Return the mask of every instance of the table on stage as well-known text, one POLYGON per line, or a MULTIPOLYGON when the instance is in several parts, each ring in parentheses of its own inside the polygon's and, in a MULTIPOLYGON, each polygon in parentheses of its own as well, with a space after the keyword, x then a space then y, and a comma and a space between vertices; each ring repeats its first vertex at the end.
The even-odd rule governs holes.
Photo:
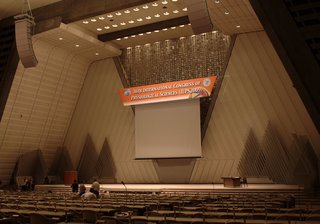
POLYGON ((220 177, 223 179, 224 183, 224 187, 238 187, 240 186, 240 182, 241 178, 239 177, 220 177))

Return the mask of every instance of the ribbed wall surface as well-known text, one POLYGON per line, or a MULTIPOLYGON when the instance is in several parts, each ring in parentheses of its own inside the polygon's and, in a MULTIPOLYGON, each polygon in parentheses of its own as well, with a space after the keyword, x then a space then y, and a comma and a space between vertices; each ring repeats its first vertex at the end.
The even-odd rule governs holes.
MULTIPOLYGON (((264 140, 268 124, 272 125, 273 135, 279 139, 285 148, 289 149, 294 140, 292 134, 307 136, 319 156, 320 138, 304 106, 292 84, 283 66, 264 31, 254 33, 238 35, 227 69, 226 73, 203 143, 203 159, 197 159, 190 181, 192 183, 204 183, 221 182, 221 177, 238 175, 238 165, 246 143, 250 138, 250 133, 256 137, 259 144, 270 144, 264 140)), ((123 107, 117 92, 122 86, 112 59, 108 59, 94 63, 90 66, 66 140, 65 145, 70 151, 75 167, 78 163, 86 139, 89 134, 94 144, 95 149, 99 155, 105 139, 108 141, 115 166, 115 177, 118 183, 122 180, 127 183, 160 183, 152 161, 148 160, 140 161, 134 161, 134 116, 130 107, 123 107)))
POLYGON ((87 70, 89 61, 70 52, 60 48, 55 47, 39 40, 34 42, 34 48, 39 64, 34 68, 26 69, 19 63, 0 125, 0 178, 6 184, 9 180, 18 156, 35 149, 41 149, 48 169, 49 169, 58 146, 62 145, 80 92, 87 70))
POLYGON ((316 153, 320 156, 320 137, 315 128, 301 100, 293 86, 290 79, 265 32, 255 32, 257 33, 242 34, 238 36, 230 59, 222 85, 203 143, 203 150, 204 158, 197 160, 191 180, 192 183, 221 182, 221 176, 231 176, 238 175, 237 167, 246 142, 251 130, 261 144, 270 144, 262 141, 269 121, 275 131, 274 135, 276 135, 285 148, 289 148, 294 141, 292 134, 303 135, 308 137, 316 153))
POLYGON ((69 150, 75 167, 77 166, 87 135, 90 135, 96 151, 99 155, 106 138, 110 147, 112 157, 115 167, 115 177, 119 183, 122 180, 128 183, 157 183, 158 179, 151 160, 138 161, 134 161, 134 116, 131 107, 124 107, 118 94, 117 89, 123 88, 116 68, 112 59, 107 59, 93 63, 90 67, 82 90, 79 99, 66 139, 65 145, 69 150))

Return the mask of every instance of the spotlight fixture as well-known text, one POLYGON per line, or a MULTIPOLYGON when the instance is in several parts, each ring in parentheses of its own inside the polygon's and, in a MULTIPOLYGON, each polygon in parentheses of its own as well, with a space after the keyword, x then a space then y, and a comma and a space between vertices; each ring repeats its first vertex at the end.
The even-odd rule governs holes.
POLYGON ((228 15, 229 15, 229 11, 228 13, 227 11, 223 14, 228 15))
POLYGON ((82 22, 85 24, 88 24, 90 22, 86 20, 82 22))
POLYGON ((119 24, 123 26, 127 24, 125 22, 122 22, 119 24))
POLYGON ((94 54, 97 56, 100 54, 97 52, 94 54))
POLYGON ((150 20, 152 18, 149 16, 147 16, 146 19, 150 20))
POLYGON ((130 12, 130 10, 125 10, 124 13, 129 14, 130 12))
POLYGON ((100 15, 99 20, 104 20, 106 18, 102 16, 101 17, 100 15))
POLYGON ((98 21, 94 18, 90 20, 93 22, 95 22, 98 21))
POLYGON ((97 31, 102 31, 102 29, 101 28, 97 28, 97 31))
POLYGON ((140 22, 144 20, 142 18, 138 18, 137 21, 140 22))
POLYGON ((116 12, 115 14, 118 16, 122 15, 121 12, 116 12))
POLYGON ((219 3, 220 1, 219 0, 215 0, 215 3, 219 3))
POLYGON ((121 40, 121 38, 117 38, 116 40, 121 40))
POLYGON ((137 12, 138 10, 139 12, 139 8, 134 8, 133 10, 137 12))
POLYGON ((145 34, 141 33, 140 32, 139 36, 143 36, 145 34))
POLYGON ((63 38, 61 37, 57 38, 60 40, 63 40, 63 38))
POLYGON ((154 30, 154 32, 159 32, 159 30, 154 30))
POLYGON ((240 28, 240 25, 237 25, 236 28, 240 28))
POLYGON ((153 16, 156 17, 158 17, 156 18, 160 17, 160 14, 156 14, 156 15, 153 16))
POLYGON ((113 24, 112 27, 118 27, 118 25, 117 24, 113 24))
POLYGON ((124 39, 128 39, 127 35, 125 38, 124 36, 124 39))
POLYGON ((158 3, 152 3, 152 6, 156 7, 157 5, 158 7, 158 3))
POLYGON ((180 25, 179 27, 184 27, 184 25, 180 25))
POLYGON ((169 12, 165 12, 162 14, 166 15, 169 15, 169 12))
POLYGON ((160 3, 164 4, 168 4, 169 3, 165 0, 160 3))
POLYGON ((150 30, 149 32, 146 32, 146 34, 151 34, 150 30))
POLYGON ((110 26, 106 26, 103 28, 107 29, 110 29, 110 26))
POLYGON ((166 31, 169 29, 165 28, 161 30, 166 31))
POLYGON ((80 45, 78 44, 76 44, 75 47, 80 47, 80 45))
POLYGON ((179 0, 172 0, 172 2, 177 2, 179 0))
POLYGON ((134 22, 135 21, 132 20, 128 21, 128 23, 133 24, 134 22))
POLYGON ((112 14, 108 14, 107 16, 108 18, 112 18, 114 16, 112 14))
POLYGON ((144 5, 143 8, 144 9, 148 9, 149 8, 148 5, 144 5))
POLYGON ((186 11, 187 11, 187 8, 186 7, 181 10, 186 11))
POLYGON ((173 13, 175 13, 175 14, 180 12, 178 10, 174 10, 173 13))
POLYGON ((171 29, 176 29, 176 27, 171 27, 171 29))

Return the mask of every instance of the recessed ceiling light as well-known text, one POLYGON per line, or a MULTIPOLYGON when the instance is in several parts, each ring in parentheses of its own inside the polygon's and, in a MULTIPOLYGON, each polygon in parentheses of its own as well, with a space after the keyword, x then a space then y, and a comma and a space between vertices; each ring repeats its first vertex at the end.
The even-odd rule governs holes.
POLYGON ((140 22, 144 20, 142 18, 138 18, 137 21, 140 22))
POLYGON ((120 25, 126 25, 126 23, 125 22, 121 22, 120 25))
POLYGON ((143 8, 144 9, 148 9, 149 8, 148 5, 144 5, 143 8))
POLYGON ((159 30, 154 30, 154 32, 159 32, 159 30))
POLYGON ((225 14, 226 15, 228 15, 230 13, 226 11, 225 14))
POLYGON ((98 21, 94 18, 90 20, 93 22, 95 22, 98 21))
POLYGON ((113 16, 114 15, 110 14, 106 16, 109 18, 112 18, 113 16))
POLYGON ((134 8, 133 10, 137 12, 138 10, 139 12, 139 8, 134 8))
POLYGON ((77 44, 76 43, 75 47, 79 47, 81 45, 77 44))
POLYGON ((97 52, 94 54, 97 56, 100 54, 97 52))
POLYGON ((128 14, 129 12, 130 14, 130 10, 125 10, 124 13, 128 14))
POLYGON ((176 27, 171 27, 171 29, 176 29, 176 27))
POLYGON ((179 13, 179 11, 178 10, 174 10, 173 13, 179 13))
POLYGON ((150 20, 152 18, 149 16, 147 16, 146 19, 150 20))
POLYGON ((97 28, 97 31, 102 31, 102 29, 101 28, 97 28))
POLYGON ((102 16, 99 17, 100 20, 104 20, 106 18, 102 16))
POLYGON ((187 8, 186 7, 181 10, 186 11, 187 11, 187 8))
POLYGON ((179 0, 172 0, 172 2, 177 2, 179 0))
POLYGON ((135 35, 131 35, 132 38, 133 36, 133 38, 137 36, 135 35))
POLYGON ((154 15, 154 17, 158 17, 157 18, 161 16, 159 14, 155 14, 157 15, 154 15))
POLYGON ((118 25, 117 24, 113 24, 112 27, 118 27, 118 25))
POLYGON ((168 2, 165 0, 160 3, 164 4, 167 4, 168 2))
POLYGON ((122 15, 121 12, 116 12, 115 14, 118 16, 122 15))
POLYGON ((133 20, 129 20, 131 21, 129 21, 127 22, 131 24, 135 22, 133 20))
POLYGON ((82 22, 85 24, 88 24, 90 22, 86 20, 82 22))
POLYGON ((219 0, 215 0, 215 3, 219 3, 220 1, 219 0))
POLYGON ((150 30, 149 32, 146 32, 146 34, 151 34, 150 30))
POLYGON ((143 33, 140 33, 139 36, 143 36, 143 33))
POLYGON ((106 26, 103 28, 107 29, 110 29, 110 26, 106 26))
POLYGON ((165 12, 162 14, 166 15, 169 15, 169 12, 165 12))
POLYGON ((60 40, 63 40, 63 38, 61 37, 57 38, 60 40))
POLYGON ((158 7, 158 3, 152 3, 152 6, 156 7, 157 5, 158 7))
POLYGON ((236 28, 240 28, 240 25, 237 25, 236 28))
POLYGON ((128 39, 128 37, 124 37, 124 39, 128 39))
POLYGON ((184 25, 180 25, 179 27, 184 27, 184 25))
POLYGON ((121 38, 117 38, 116 40, 121 40, 121 38))
POLYGON ((169 29, 165 28, 161 30, 166 31, 169 29))

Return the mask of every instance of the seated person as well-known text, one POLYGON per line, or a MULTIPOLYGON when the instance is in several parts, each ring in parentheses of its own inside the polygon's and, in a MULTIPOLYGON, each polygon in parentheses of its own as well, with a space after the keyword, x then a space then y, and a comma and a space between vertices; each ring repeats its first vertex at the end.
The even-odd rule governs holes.
POLYGON ((91 192, 95 194, 97 198, 99 198, 99 194, 100 186, 99 182, 95 179, 94 178, 94 183, 93 181, 92 185, 90 189, 90 193, 91 192))
POLYGON ((81 196, 86 192, 86 188, 83 181, 81 181, 80 188, 79 196, 80 195, 81 196))

